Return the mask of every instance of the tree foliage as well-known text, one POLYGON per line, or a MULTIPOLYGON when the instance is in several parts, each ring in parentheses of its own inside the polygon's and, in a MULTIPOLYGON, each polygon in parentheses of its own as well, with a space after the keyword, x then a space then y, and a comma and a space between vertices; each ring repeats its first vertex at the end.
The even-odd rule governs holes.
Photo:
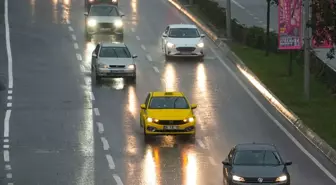
MULTIPOLYGON (((312 29, 312 35, 318 43, 322 43, 322 41, 326 40, 330 40, 334 46, 336 43, 336 10, 335 12, 336 4, 336 0, 309 0, 310 2, 310 6, 312 14, 311 16, 311 20, 305 24, 312 29)), ((334 58, 335 52, 335 47, 331 48, 327 55, 327 57, 331 59, 334 58)), ((273 5, 277 5, 279 4, 279 0, 266 0, 269 1, 273 5)))

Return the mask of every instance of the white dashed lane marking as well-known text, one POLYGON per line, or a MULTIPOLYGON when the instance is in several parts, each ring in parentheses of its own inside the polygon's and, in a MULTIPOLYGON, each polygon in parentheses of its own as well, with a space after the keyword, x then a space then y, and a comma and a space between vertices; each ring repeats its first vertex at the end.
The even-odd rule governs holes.
POLYGON ((12 103, 7 103, 7 107, 12 107, 12 103))
POLYGON ((138 36, 135 37, 137 38, 135 39, 140 40, 140 37, 138 36))
POLYGON ((154 66, 153 68, 155 72, 159 73, 159 72, 158 68, 154 66))
POLYGON ((77 49, 79 48, 78 43, 74 43, 74 48, 77 49))
POLYGON ((95 97, 92 91, 90 94, 91 98, 90 96, 91 100, 95 100, 95 97))
POLYGON ((9 170, 13 169, 11 167, 11 165, 7 165, 9 164, 5 165, 5 170, 9 171, 9 170))
POLYGON ((11 173, 7 173, 6 176, 7 178, 11 179, 12 178, 12 174, 11 173))
POLYGON ((3 148, 8 149, 9 147, 9 145, 5 145, 7 144, 3 145, 3 148))
POLYGON ((12 96, 8 96, 7 98, 8 100, 12 100, 12 96))
POLYGON ((94 112, 96 116, 100 116, 100 113, 98 108, 94 108, 94 112))
POLYGON ((76 52, 76 56, 77 60, 82 61, 82 57, 81 54, 77 53, 76 52))
POLYGON ((148 54, 147 53, 146 57, 148 61, 152 61, 152 57, 148 54))
POLYGON ((201 148, 205 148, 205 146, 203 142, 199 139, 196 140, 196 141, 201 148))
POLYGON ((146 48, 142 43, 141 48, 144 50, 146 50, 146 48))
POLYGON ((107 154, 106 157, 106 158, 108 162, 109 168, 111 169, 115 169, 115 164, 111 155, 107 154))
POLYGON ((5 114, 4 125, 4 137, 9 137, 9 123, 11 115, 11 110, 7 110, 5 114))
POLYGON ((85 68, 84 65, 80 65, 81 72, 85 72, 85 68))
POLYGON ((215 166, 217 165, 215 161, 212 157, 208 157, 211 164, 215 166))
POLYGON ((72 27, 70 26, 68 26, 69 31, 73 32, 74 31, 72 27))
POLYGON ((105 137, 101 137, 101 141, 103 145, 103 149, 105 150, 109 150, 110 146, 109 146, 108 142, 105 137))
POLYGON ((73 34, 72 33, 72 38, 75 42, 77 40, 75 35, 73 34))
POLYGON ((104 127, 102 123, 98 122, 96 122, 98 129, 98 131, 101 135, 104 131, 104 127))
POLYGON ((9 152, 8 150, 4 150, 3 154, 4 156, 4 160, 5 162, 9 162, 10 161, 9 152))
POLYGON ((14 92, 12 90, 8 90, 8 94, 12 94, 14 92))
POLYGON ((113 177, 117 183, 117 185, 123 185, 121 178, 116 174, 113 174, 113 177))
POLYGON ((135 29, 133 28, 130 29, 132 30, 130 31, 135 32, 135 29))

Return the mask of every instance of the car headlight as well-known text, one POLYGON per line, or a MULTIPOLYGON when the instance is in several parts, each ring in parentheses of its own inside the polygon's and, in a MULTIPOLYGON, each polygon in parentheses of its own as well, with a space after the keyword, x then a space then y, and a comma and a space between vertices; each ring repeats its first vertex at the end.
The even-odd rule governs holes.
POLYGON ((95 0, 89 0, 89 2, 93 2, 95 0))
POLYGON ((131 70, 135 69, 135 65, 133 64, 129 65, 128 64, 128 69, 133 69, 131 70))
POLYGON ((109 68, 109 66, 105 64, 98 64, 98 67, 101 68, 109 68))
POLYGON ((168 48, 172 48, 176 46, 172 43, 169 42, 166 44, 168 48))
POLYGON ((189 118, 184 119, 184 122, 194 122, 194 118, 193 117, 189 117, 189 118))
POLYGON ((153 123, 152 122, 156 123, 160 120, 148 117, 147 120, 147 122, 153 123))
POLYGON ((118 28, 122 27, 123 26, 123 22, 120 20, 118 20, 114 22, 114 25, 118 28))
POLYGON ((283 182, 287 180, 287 176, 285 175, 283 175, 279 177, 276 179, 276 182, 283 182))
POLYGON ((197 44, 197 47, 203 48, 204 47, 204 43, 202 42, 201 42, 197 44))
POLYGON ((116 3, 118 1, 116 0, 112 0, 113 3, 116 3))
POLYGON ((91 27, 93 27, 97 25, 97 24, 96 20, 89 20, 88 22, 88 26, 91 27))
POLYGON ((244 182, 245 180, 245 179, 236 175, 233 175, 232 177, 233 181, 244 182))

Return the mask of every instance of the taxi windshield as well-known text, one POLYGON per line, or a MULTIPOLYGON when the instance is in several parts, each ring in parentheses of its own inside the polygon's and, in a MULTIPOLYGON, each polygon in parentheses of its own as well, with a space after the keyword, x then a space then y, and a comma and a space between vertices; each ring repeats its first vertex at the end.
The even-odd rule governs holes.
POLYGON ((114 6, 92 6, 89 13, 89 16, 119 16, 119 12, 117 8, 114 6))
POLYGON ((183 97, 153 97, 150 102, 149 107, 149 109, 188 109, 190 108, 185 98, 183 97))

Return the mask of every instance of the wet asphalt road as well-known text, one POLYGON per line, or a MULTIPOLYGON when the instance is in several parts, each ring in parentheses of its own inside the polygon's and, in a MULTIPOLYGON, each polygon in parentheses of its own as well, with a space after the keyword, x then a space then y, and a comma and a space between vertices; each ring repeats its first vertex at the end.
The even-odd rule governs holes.
MULTIPOLYGON (((293 185, 328 185, 333 183, 274 123, 256 104, 248 95, 242 87, 222 64, 220 60, 224 61, 231 70, 236 71, 233 66, 212 43, 207 41, 206 57, 204 62, 175 60, 165 61, 160 48, 160 36, 167 24, 186 22, 185 18, 166 2, 159 0, 126 0, 120 2, 120 8, 125 14, 125 42, 133 53, 138 55, 137 85, 124 84, 123 79, 105 80, 100 83, 92 82, 90 71, 90 56, 95 42, 112 39, 107 36, 94 37, 90 43, 84 40, 84 1, 31 0, 29 1, 9 0, 9 13, 14 69, 14 87, 12 115, 10 122, 10 161, 13 177, 9 180, 18 185, 75 185, 103 185, 107 184, 144 185, 222 185, 222 171, 221 162, 232 146, 242 142, 270 142, 277 145, 285 159, 292 160, 294 164, 290 168, 293 185), (171 136, 159 137, 151 143, 145 143, 139 124, 139 105, 143 102, 147 91, 164 90, 182 90, 192 102, 199 105, 196 111, 199 121, 197 128, 197 139, 195 143, 186 142, 171 136)), ((295 133, 285 120, 244 80, 243 81, 256 97, 291 133, 295 133)), ((296 137, 307 150, 335 175, 336 169, 301 137, 296 137)), ((1 71, 7 62, 1 58, 1 71)), ((2 40, 0 52, 4 52, 2 40)))

